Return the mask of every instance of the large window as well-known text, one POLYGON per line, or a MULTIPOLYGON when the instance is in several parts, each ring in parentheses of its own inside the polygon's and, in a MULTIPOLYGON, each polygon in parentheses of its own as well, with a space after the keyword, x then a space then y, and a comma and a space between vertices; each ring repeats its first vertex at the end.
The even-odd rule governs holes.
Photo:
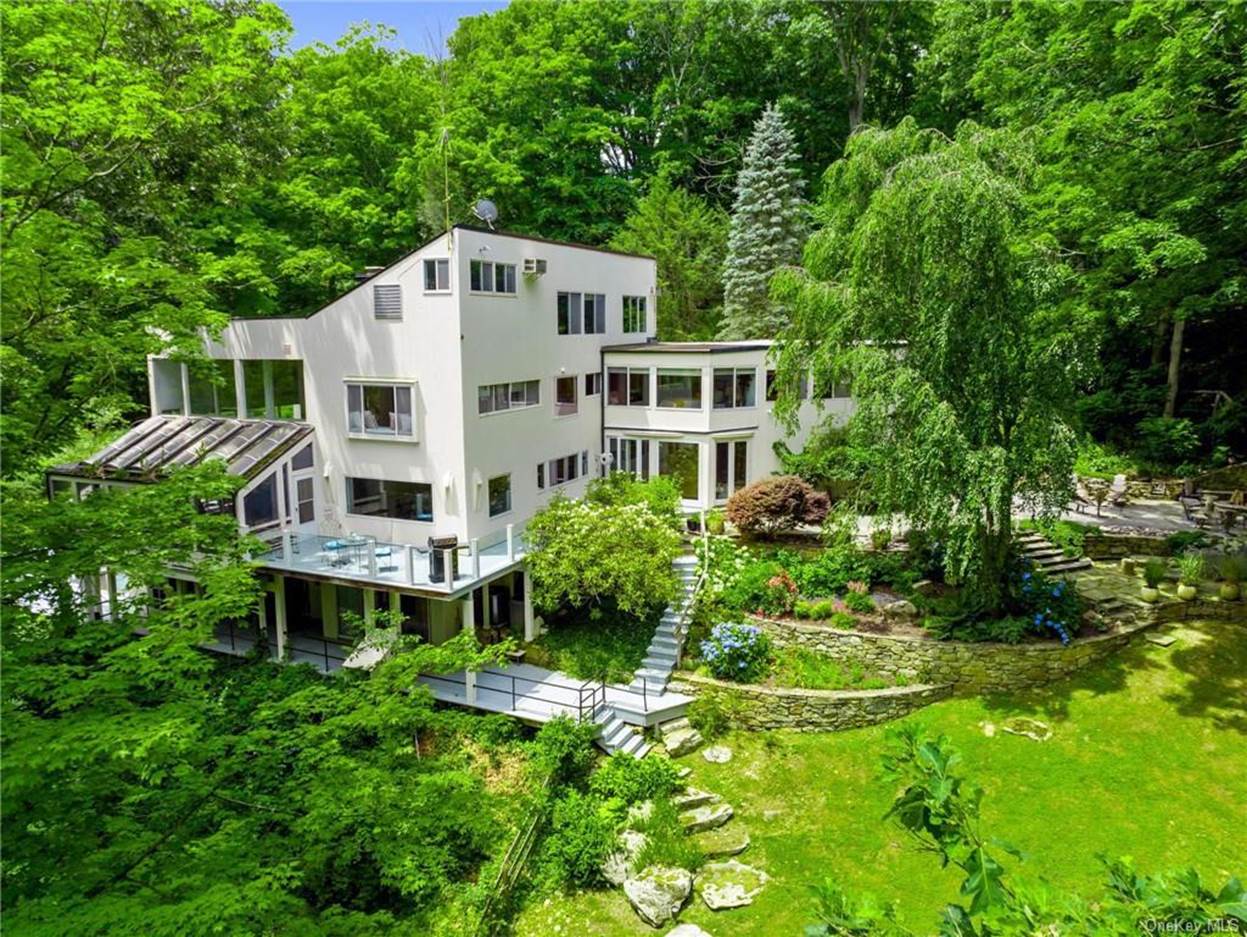
POLYGON ((559 335, 605 333, 605 294, 583 294, 579 292, 558 292, 556 304, 556 317, 557 331, 559 335))
POLYGON ((346 481, 347 495, 347 513, 410 520, 431 522, 433 518, 432 499, 432 488, 430 484, 347 477, 346 481))
POLYGON ((661 408, 681 408, 700 409, 702 405, 701 390, 701 371, 694 369, 665 369, 659 368, 657 378, 657 406, 661 408))
POLYGON ((753 407, 755 403, 756 368, 715 368, 713 374, 713 405, 714 409, 753 407))
POLYGON ((350 434, 381 438, 415 439, 412 400, 412 386, 403 384, 347 383, 348 405, 348 430, 350 434))
POLYGON ((747 440, 715 442, 715 500, 725 500, 733 492, 743 487, 747 482, 748 469, 747 464, 747 440))
POLYGON ((624 471, 638 476, 643 480, 648 480, 650 475, 650 441, 646 439, 612 437, 608 438, 608 449, 611 459, 611 466, 614 471, 624 471))
POLYGON ((373 284, 373 295, 374 317, 379 320, 401 320, 403 316, 402 287, 398 284, 373 284))
POLYGON ((647 327, 646 306, 646 298, 642 296, 623 296, 623 315, 622 332, 631 333, 645 332, 647 327))
MULTIPOLYGON (((765 393, 767 401, 774 401, 778 399, 779 393, 779 384, 775 370, 766 370, 766 382, 765 393)), ((798 392, 800 399, 805 399, 808 391, 808 381, 806 376, 802 375, 799 382, 798 392)))
POLYGON ((492 293, 512 295, 516 293, 516 265, 478 260, 470 260, 470 289, 475 292, 492 293))
POLYGON ((424 264, 424 288, 426 292, 445 292, 450 290, 450 259, 425 259, 424 264))
POLYGON ((247 526, 253 528, 276 523, 278 519, 277 473, 273 472, 260 482, 244 496, 244 518, 247 526))
POLYGON ((493 517, 508 513, 511 509, 511 477, 509 473, 489 479, 488 484, 489 517, 493 517))
POLYGON ((649 406, 650 369, 646 368, 609 368, 607 374, 608 391, 607 404, 614 405, 649 406))
MULTIPOLYGON (((194 366, 189 372, 190 396, 190 413, 196 415, 216 415, 228 417, 237 417, 237 400, 235 389, 234 360, 215 359, 211 362, 194 366)), ((298 367, 301 382, 301 362, 290 362, 298 367)), ((302 418, 303 411, 301 406, 297 418, 302 418)), ((297 403, 302 404, 301 395, 297 403)))
POLYGON ((565 416, 574 414, 578 411, 577 380, 575 376, 561 376, 555 378, 555 416, 565 416))
POLYGON ((696 500, 698 496, 699 458, 700 446, 696 443, 688 443, 660 441, 658 447, 659 475, 671 477, 676 484, 684 500, 696 500))
POLYGON ((523 381, 478 386, 478 413, 484 414, 514 409, 519 409, 538 405, 540 401, 540 381, 536 380, 523 381))

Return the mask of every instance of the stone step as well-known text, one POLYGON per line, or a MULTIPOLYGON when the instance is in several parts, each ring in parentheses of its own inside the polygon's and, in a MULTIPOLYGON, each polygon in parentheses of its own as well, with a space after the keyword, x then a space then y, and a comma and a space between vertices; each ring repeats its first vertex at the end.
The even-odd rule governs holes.
POLYGON ((687 811, 710 804, 719 803, 722 799, 718 794, 690 787, 686 789, 683 793, 672 796, 672 804, 680 811, 687 811))
POLYGON ((1064 551, 1056 547, 1038 547, 1025 549, 1023 552, 1027 558, 1034 559, 1048 557, 1059 557, 1064 555, 1064 551))
POLYGON ((655 655, 651 654, 643 659, 642 664, 642 670, 647 668, 661 671, 665 670, 669 676, 670 671, 674 669, 676 662, 675 654, 665 655, 655 655))
POLYGON ((679 820, 686 833, 698 833, 717 828, 727 823, 733 817, 733 809, 730 804, 720 802, 705 805, 683 812, 679 815, 679 820))
POLYGON ((1062 573, 1076 571, 1082 569, 1090 568, 1092 565, 1091 561, 1085 558, 1076 559, 1065 563, 1061 563, 1045 567, 1045 572, 1050 573, 1062 573))
POLYGON ((671 732, 689 728, 690 724, 687 717, 681 716, 682 717, 662 723, 658 727, 660 735, 664 737, 671 732))
POLYGON ((635 673, 636 678, 644 678, 649 680, 651 684, 661 681, 664 686, 669 679, 671 672, 671 668, 665 668, 645 666, 639 668, 635 673))
POLYGON ((642 735, 638 733, 634 733, 630 739, 618 750, 638 758, 643 757, 650 747, 642 735))
POLYGON ((649 647, 650 652, 660 648, 669 648, 674 652, 679 646, 679 642, 673 637, 656 634, 649 647))

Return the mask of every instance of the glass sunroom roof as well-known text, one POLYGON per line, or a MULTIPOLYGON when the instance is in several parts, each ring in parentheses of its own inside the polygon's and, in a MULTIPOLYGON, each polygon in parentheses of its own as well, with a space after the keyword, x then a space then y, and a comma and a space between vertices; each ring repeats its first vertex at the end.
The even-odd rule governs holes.
POLYGON ((309 425, 297 422, 261 419, 240 419, 206 416, 154 416, 134 427, 113 443, 83 461, 54 467, 49 474, 93 478, 127 478, 133 480, 152 480, 174 468, 195 465, 212 458, 225 460, 229 474, 250 479, 313 432, 309 425))

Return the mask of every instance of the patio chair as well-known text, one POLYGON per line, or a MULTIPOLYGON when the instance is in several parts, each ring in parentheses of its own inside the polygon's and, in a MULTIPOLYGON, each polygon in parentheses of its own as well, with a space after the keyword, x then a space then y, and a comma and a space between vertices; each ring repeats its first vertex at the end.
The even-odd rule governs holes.
POLYGON ((1077 513, 1085 513, 1088 507, 1095 503, 1080 479, 1075 475, 1073 479, 1074 489, 1074 495, 1072 500, 1067 509, 1077 513))
POLYGON ((1183 509, 1186 520, 1199 528, 1206 528, 1210 522, 1209 514, 1200 509, 1201 503, 1198 499, 1185 496, 1179 496, 1178 500, 1183 509))
POLYGON ((1114 476, 1109 489, 1108 501, 1115 506, 1126 506, 1129 502, 1126 478, 1125 474, 1119 474, 1114 476))

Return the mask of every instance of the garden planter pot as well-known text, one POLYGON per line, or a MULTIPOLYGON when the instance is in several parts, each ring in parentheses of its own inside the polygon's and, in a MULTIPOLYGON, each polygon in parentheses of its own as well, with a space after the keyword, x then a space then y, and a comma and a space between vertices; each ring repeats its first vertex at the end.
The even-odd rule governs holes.
POLYGON ((1197 587, 1192 585, 1180 584, 1177 588, 1177 592, 1178 598, 1184 601, 1190 601, 1196 598, 1198 591, 1197 587))
POLYGON ((1237 601, 1240 597, 1240 585, 1236 583, 1222 583, 1219 588, 1219 595, 1222 600, 1229 601, 1237 601))
POLYGON ((1141 597, 1144 602, 1150 603, 1154 603, 1158 601, 1160 597, 1160 592, 1158 588, 1147 586, 1141 587, 1141 597))

